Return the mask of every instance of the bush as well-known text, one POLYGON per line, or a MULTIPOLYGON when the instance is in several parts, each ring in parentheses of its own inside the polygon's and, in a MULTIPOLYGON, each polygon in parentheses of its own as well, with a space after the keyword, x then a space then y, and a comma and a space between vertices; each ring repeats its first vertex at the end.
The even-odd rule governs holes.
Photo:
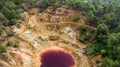
POLYGON ((17 19, 11 19, 10 23, 8 24, 11 25, 15 25, 17 23, 17 19))
POLYGON ((84 42, 86 41, 87 37, 86 35, 82 35, 79 39, 79 41, 84 42))
POLYGON ((100 46, 103 45, 99 43, 95 43, 93 44, 88 48, 92 49, 90 51, 90 55, 97 55, 101 54, 101 50, 102 50, 104 46, 100 46))
POLYGON ((10 31, 7 36, 10 37, 14 36, 15 32, 11 31, 10 31))
POLYGON ((0 27, 0 35, 2 35, 3 31, 0 27))
POLYGON ((82 32, 80 33, 84 33, 86 31, 87 27, 85 25, 81 25, 79 28, 79 30, 82 32))
POLYGON ((97 58, 96 63, 100 63, 100 60, 98 59, 97 58))
POLYGON ((17 28, 21 28, 21 27, 20 23, 17 23, 16 26, 17 28))
POLYGON ((0 45, 0 53, 3 52, 7 51, 5 50, 5 46, 4 45, 0 45))
POLYGON ((80 19, 79 16, 74 16, 72 20, 74 22, 76 22, 80 19))
POLYGON ((16 10, 18 12, 16 13, 20 13, 24 12, 24 9, 20 8, 16 10))
POLYGON ((19 44, 18 43, 14 43, 13 47, 17 48, 18 46, 19 48, 19 44))
POLYGON ((8 41, 6 45, 8 46, 12 46, 13 42, 12 41, 8 41))
POLYGON ((120 23, 116 29, 116 32, 120 32, 120 23))

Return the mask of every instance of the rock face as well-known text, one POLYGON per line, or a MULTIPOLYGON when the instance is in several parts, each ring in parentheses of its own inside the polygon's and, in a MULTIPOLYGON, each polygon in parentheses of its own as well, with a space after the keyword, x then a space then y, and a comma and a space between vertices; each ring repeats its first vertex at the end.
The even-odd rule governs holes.
POLYGON ((60 15, 64 14, 65 9, 61 8, 57 8, 57 9, 55 13, 56 15, 60 15))
POLYGON ((50 20, 50 22, 60 22, 62 19, 62 17, 57 15, 56 16, 52 16, 50 20))
POLYGON ((69 17, 71 17, 73 14, 74 13, 73 10, 65 10, 64 14, 69 17))
POLYGON ((43 21, 49 21, 49 17, 51 17, 47 14, 41 14, 41 16, 40 20, 43 21))
POLYGON ((73 32, 73 29, 70 27, 66 27, 64 33, 65 31, 65 35, 66 34, 72 38, 75 39, 76 38, 76 34, 74 30, 73 32))
POLYGON ((29 53, 27 51, 29 50, 24 51, 26 50, 22 49, 22 52, 18 51, 12 51, 11 53, 12 57, 16 60, 16 62, 20 63, 24 66, 22 67, 29 66, 30 66, 31 60, 32 59, 30 55, 29 55, 25 53, 29 53))
POLYGON ((21 53, 16 51, 12 51, 14 52, 11 52, 12 57, 17 61, 21 63, 22 63, 22 60, 21 53))
POLYGON ((63 15, 64 14, 67 7, 66 6, 62 6, 62 7, 56 9, 55 14, 58 15, 63 15))

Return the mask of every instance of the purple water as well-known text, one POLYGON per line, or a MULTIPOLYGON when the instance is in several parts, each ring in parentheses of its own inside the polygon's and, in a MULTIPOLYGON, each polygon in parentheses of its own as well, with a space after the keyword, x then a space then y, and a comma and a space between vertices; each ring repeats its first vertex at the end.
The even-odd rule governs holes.
POLYGON ((69 67, 74 66, 75 63, 73 58, 70 54, 63 52, 65 51, 55 50, 51 50, 49 51, 48 51, 42 54, 41 59, 41 63, 42 63, 40 67, 69 67))

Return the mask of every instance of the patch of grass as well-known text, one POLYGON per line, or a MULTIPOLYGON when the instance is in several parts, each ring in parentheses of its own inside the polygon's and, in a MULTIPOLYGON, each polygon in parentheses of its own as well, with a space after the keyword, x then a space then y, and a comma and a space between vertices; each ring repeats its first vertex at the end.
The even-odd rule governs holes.
POLYGON ((84 25, 81 25, 79 28, 79 30, 82 32, 80 33, 84 33, 87 29, 88 28, 84 25))
POLYGON ((6 45, 8 46, 12 46, 13 44, 13 42, 12 41, 8 41, 6 45))
POLYGON ((98 59, 97 58, 96 63, 100 63, 100 60, 98 59))
POLYGON ((6 50, 4 45, 0 44, 0 53, 7 51, 6 50))
POLYGON ((10 37, 14 36, 15 34, 15 32, 11 31, 10 31, 7 36, 10 37))
POLYGON ((19 46, 19 44, 18 43, 14 43, 13 47, 18 48, 19 46))
POLYGON ((74 22, 76 22, 80 19, 79 16, 74 16, 72 20, 74 22))

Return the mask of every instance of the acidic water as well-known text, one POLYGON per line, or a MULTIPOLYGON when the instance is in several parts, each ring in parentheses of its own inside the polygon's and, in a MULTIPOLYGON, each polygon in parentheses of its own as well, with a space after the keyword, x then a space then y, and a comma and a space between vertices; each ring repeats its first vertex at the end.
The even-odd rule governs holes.
POLYGON ((40 67, 69 67, 74 66, 75 63, 73 57, 69 54, 63 51, 59 50, 51 50, 44 52, 41 56, 41 63, 42 63, 40 67))

